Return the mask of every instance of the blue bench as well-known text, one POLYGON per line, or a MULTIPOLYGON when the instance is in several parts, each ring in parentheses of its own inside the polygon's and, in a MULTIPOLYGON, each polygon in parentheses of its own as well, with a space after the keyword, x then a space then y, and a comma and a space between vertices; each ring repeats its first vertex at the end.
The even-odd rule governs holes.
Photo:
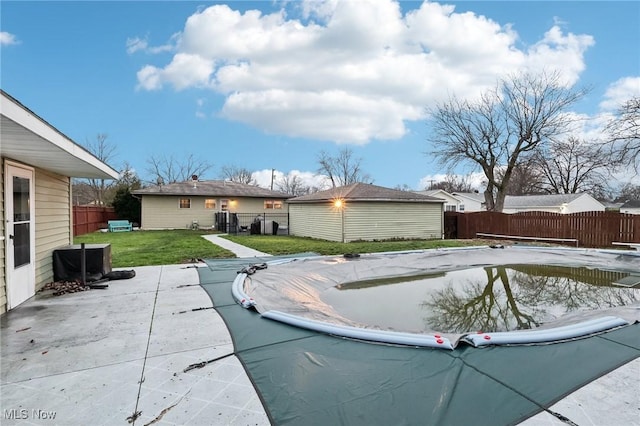
POLYGON ((133 228, 131 223, 129 221, 125 220, 112 220, 108 221, 108 228, 109 232, 123 232, 132 231, 133 228))

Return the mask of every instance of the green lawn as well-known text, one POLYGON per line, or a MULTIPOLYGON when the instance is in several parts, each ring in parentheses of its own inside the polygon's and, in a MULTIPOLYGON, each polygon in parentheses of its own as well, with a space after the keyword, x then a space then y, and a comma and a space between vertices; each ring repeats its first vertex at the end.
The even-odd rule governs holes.
MULTIPOLYGON (((75 237, 74 243, 100 244, 107 243, 111 244, 112 264, 114 268, 124 267, 189 263, 196 259, 225 258, 234 257, 234 254, 206 240, 200 236, 212 232, 200 230, 169 230, 163 231, 105 232, 96 232, 75 237)), ((474 245, 478 243, 462 240, 419 240, 339 243, 300 237, 251 235, 235 236, 224 236, 229 240, 263 252, 275 255, 311 252, 323 255, 411 250, 474 245)))
POLYGON ((104 232, 96 232, 74 237, 74 244, 98 244, 107 243, 111 244, 112 264, 114 268, 122 267, 177 264, 193 262, 193 259, 216 258, 223 258, 236 257, 233 253, 213 244, 200 236, 211 231, 183 230, 169 230, 165 231, 104 232))
POLYGON ((229 240, 263 252, 275 255, 280 254, 290 254, 312 252, 322 255, 332 255, 350 253, 365 253, 427 249, 446 247, 455 247, 473 245, 477 245, 481 243, 464 240, 416 240, 368 241, 344 243, 333 242, 308 238, 285 236, 245 235, 237 236, 230 235, 223 237, 229 240))

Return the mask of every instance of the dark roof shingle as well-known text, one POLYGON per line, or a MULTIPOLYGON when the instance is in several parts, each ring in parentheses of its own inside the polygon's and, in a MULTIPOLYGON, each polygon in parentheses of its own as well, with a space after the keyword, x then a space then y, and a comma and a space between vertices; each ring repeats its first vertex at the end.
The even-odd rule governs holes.
POLYGON ((327 201, 331 201, 337 199, 342 199, 350 201, 381 201, 404 202, 421 202, 444 203, 444 200, 410 191, 405 191, 387 188, 365 183, 355 183, 350 185, 335 188, 289 199, 289 203, 297 203, 327 201))
POLYGON ((204 196, 227 197, 241 197, 288 199, 292 196, 283 193, 251 185, 228 181, 187 181, 161 185, 156 185, 133 191, 133 195, 157 195, 204 196))

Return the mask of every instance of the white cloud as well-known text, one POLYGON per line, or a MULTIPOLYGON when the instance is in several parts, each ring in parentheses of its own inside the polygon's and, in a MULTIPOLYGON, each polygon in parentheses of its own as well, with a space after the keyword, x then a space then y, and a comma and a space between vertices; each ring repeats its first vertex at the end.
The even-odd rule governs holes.
POLYGON ((0 46, 6 46, 10 45, 19 44, 19 42, 16 36, 15 35, 8 32, 4 31, 0 32, 0 46))
POLYGON ((126 42, 127 52, 130 55, 140 51, 147 53, 154 54, 171 51, 175 50, 175 44, 179 38, 180 34, 174 34, 171 38, 169 43, 163 45, 157 46, 149 46, 148 37, 142 38, 138 37, 128 38, 126 42))
POLYGON ((570 33, 565 35, 562 31, 559 26, 555 25, 550 30, 545 33, 544 38, 529 49, 525 65, 528 70, 535 71, 541 71, 548 69, 561 70, 563 79, 570 87, 578 81, 580 74, 585 68, 584 55, 587 49, 594 45, 594 38, 588 35, 577 35, 570 33))
POLYGON ((128 38, 126 42, 127 50, 127 54, 132 54, 138 51, 143 51, 147 49, 148 47, 148 43, 147 39, 142 39, 138 37, 133 37, 135 38, 128 38))
MULTIPOLYGON (((301 12, 299 20, 283 10, 268 14, 255 10, 241 12, 224 5, 215 5, 199 11, 188 18, 182 32, 171 37, 177 52, 169 63, 164 65, 147 65, 138 72, 138 88, 155 91, 168 85, 178 90, 190 88, 208 88, 225 97, 222 113, 228 118, 245 123, 269 133, 355 144, 365 144, 373 139, 388 140, 399 139, 407 133, 406 122, 423 119, 426 107, 455 93, 458 97, 475 96, 505 74, 532 67, 558 68, 569 83, 574 83, 584 68, 584 53, 593 43, 591 36, 566 33, 556 24, 536 43, 527 50, 517 49, 518 35, 509 24, 502 25, 488 18, 471 13, 456 13, 454 6, 425 2, 403 15, 400 4, 395 0, 323 1, 311 0, 296 4, 301 12)), ((146 40, 133 40, 130 49, 142 49, 146 40)))
POLYGON ((604 100, 599 104, 602 111, 609 112, 614 111, 620 107, 625 102, 634 97, 640 97, 640 76, 636 76, 634 77, 627 77, 620 79, 609 86, 604 95, 604 100))

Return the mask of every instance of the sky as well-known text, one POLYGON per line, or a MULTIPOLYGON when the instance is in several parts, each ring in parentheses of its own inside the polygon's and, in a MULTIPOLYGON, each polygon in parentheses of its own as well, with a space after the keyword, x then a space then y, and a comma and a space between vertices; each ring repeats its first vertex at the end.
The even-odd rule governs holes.
MULTIPOLYGON (((148 160, 152 157, 182 161, 192 154, 213 166, 200 179, 219 179, 225 165, 249 169, 261 186, 269 187, 272 176, 297 175, 308 185, 319 186, 323 181, 317 174, 319 153, 334 155, 347 147, 376 185, 421 190, 448 172, 430 156, 428 110, 454 96, 464 98, 478 96, 506 75, 524 71, 557 70, 571 89, 590 88, 589 94, 572 109, 590 123, 591 133, 624 101, 640 94, 640 1, 472 1, 432 2, 381 0, 245 1, 1 1, 0 6, 0 87, 74 141, 83 145, 96 141, 97 134, 105 134, 115 152, 108 164, 119 171, 127 162, 143 180, 150 180, 148 160)), ((463 175, 480 172, 471 165, 464 165, 450 172, 463 175)))

